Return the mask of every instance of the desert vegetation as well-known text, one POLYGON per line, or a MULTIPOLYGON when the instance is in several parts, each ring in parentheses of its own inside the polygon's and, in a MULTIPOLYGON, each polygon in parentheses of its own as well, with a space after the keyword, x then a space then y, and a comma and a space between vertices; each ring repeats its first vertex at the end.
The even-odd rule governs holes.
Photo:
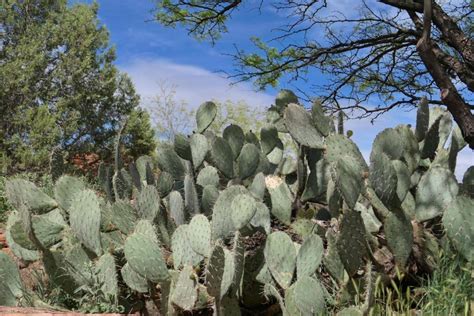
MULTIPOLYGON (((388 39, 396 52, 411 45, 414 59, 425 63, 420 85, 397 75, 408 69, 416 75, 420 68, 398 63, 392 81, 369 76, 375 61, 350 80, 354 88, 348 97, 346 89, 337 88, 308 102, 289 90, 281 89, 265 111, 256 110, 243 103, 218 102, 211 96, 194 111, 175 101, 171 92, 154 98, 154 112, 141 108, 131 80, 114 66, 114 50, 109 46, 107 30, 98 24, 97 5, 69 4, 65 1, 9 0, 0 15, 2 38, 0 72, 1 131, 0 226, 0 264, 0 306, 16 306, 88 313, 138 313, 157 315, 469 315, 473 312, 474 208, 474 166, 469 167, 461 178, 454 177, 459 152, 472 144, 472 112, 469 108, 469 92, 446 89, 446 75, 455 76, 471 91, 469 45, 461 47, 452 59, 445 60, 430 36, 438 36, 457 50, 456 41, 445 28, 454 28, 443 8, 434 1, 380 1, 406 11, 416 30, 405 30, 392 19, 369 31, 382 32, 399 25, 399 36, 368 43, 378 52, 388 39), (367 160, 351 137, 359 131, 346 130, 347 116, 362 105, 342 106, 333 100, 365 98, 372 90, 391 101, 400 90, 391 90, 394 86, 405 87, 416 110, 416 125, 394 124, 377 133, 367 160), (432 98, 435 85, 442 92, 440 101, 432 98), (432 22, 439 31, 426 33, 432 22), (444 74, 435 64, 442 61, 444 74), (432 52, 437 59, 427 61, 432 52), (62 29, 81 30, 69 33, 62 29)), ((226 31, 225 21, 241 2, 213 2, 159 1, 157 19, 167 25, 183 24, 202 39, 217 40, 220 32, 226 31)), ((274 57, 264 59, 238 52, 243 67, 257 68, 263 72, 241 73, 247 80, 257 76, 259 85, 276 84, 281 72, 299 71, 306 57, 296 50, 278 52, 258 41, 261 49, 274 57)), ((325 52, 337 60, 325 60, 320 67, 342 67, 340 52, 325 52)), ((338 45, 358 59, 360 42, 338 45)), ((395 102, 362 114, 377 115, 402 104, 395 102)), ((456 20, 464 32, 471 32, 468 15, 456 20)), ((320 5, 287 1, 290 9, 320 5)), ((334 77, 344 81, 348 73, 340 72, 334 77)), ((359 23, 374 23, 378 21, 362 17, 359 23)), ((312 65, 317 65, 322 57, 317 53, 312 65)), ((307 19, 310 11, 297 11, 307 19)))

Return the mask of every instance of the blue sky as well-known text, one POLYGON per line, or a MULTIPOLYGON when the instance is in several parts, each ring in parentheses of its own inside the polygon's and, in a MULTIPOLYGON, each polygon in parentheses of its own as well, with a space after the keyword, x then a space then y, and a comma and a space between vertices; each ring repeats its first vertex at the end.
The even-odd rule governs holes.
MULTIPOLYGON (((158 93, 158 84, 165 81, 176 86, 176 97, 194 108, 208 99, 246 101, 250 106, 267 107, 272 103, 278 90, 269 89, 265 91, 256 92, 251 82, 230 86, 231 81, 218 71, 233 72, 233 59, 225 54, 234 52, 234 45, 247 50, 253 49, 249 37, 254 36, 269 38, 273 35, 272 29, 281 24, 282 16, 277 12, 264 8, 264 14, 260 14, 252 0, 247 4, 252 10, 235 14, 228 24, 229 31, 213 46, 205 42, 200 42, 189 36, 184 28, 171 29, 163 27, 156 22, 146 22, 153 18, 154 0, 99 0, 99 20, 109 29, 111 41, 116 46, 117 56, 116 66, 130 75, 144 103, 151 97, 158 93)), ((387 127, 393 127, 398 124, 407 123, 414 125, 416 112, 394 111, 383 116, 372 125, 368 120, 352 120, 347 123, 348 128, 354 130, 353 140, 358 144, 365 157, 369 155, 372 142, 377 133, 387 127)), ((461 154, 458 160, 457 177, 461 177, 463 172, 471 163, 473 153, 466 149, 461 154)), ((333 9, 341 10, 350 15, 354 10, 352 0, 329 1, 334 5, 333 9)), ((293 88, 293 83, 281 82, 280 88, 293 88)), ((323 80, 321 74, 315 73, 310 76, 316 80, 323 80)), ((297 82, 299 88, 309 88, 305 82, 297 82)), ((93 2, 89 0, 76 0, 75 2, 93 2)))

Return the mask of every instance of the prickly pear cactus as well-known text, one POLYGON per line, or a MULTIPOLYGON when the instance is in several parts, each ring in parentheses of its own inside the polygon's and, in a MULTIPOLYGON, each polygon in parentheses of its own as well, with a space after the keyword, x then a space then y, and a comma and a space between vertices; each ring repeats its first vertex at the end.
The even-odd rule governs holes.
MULTIPOLYGON (((385 129, 375 138, 368 165, 356 144, 343 131, 344 113, 340 112, 340 133, 336 133, 335 122, 316 101, 308 112, 291 91, 282 90, 268 111, 266 125, 259 131, 245 131, 237 125, 228 125, 220 135, 209 130, 217 114, 217 106, 211 102, 203 103, 196 112, 196 131, 191 135, 178 135, 172 144, 161 144, 154 158, 143 156, 124 168, 120 150, 120 134, 117 138, 115 165, 101 164, 97 173, 102 192, 96 192, 84 180, 64 174, 56 180, 53 198, 27 180, 11 179, 6 184, 7 197, 15 209, 8 219, 6 236, 13 253, 25 261, 43 260, 49 279, 71 295, 81 295, 76 290, 98 280, 101 291, 115 302, 125 300, 127 293, 136 299, 153 298, 163 314, 193 313, 212 310, 218 315, 239 315, 242 309, 249 313, 261 312, 263 303, 273 299, 284 315, 318 315, 327 313, 331 302, 328 292, 344 298, 354 282, 377 275, 386 280, 413 266, 433 266, 432 255, 441 243, 426 227, 442 227, 454 246, 468 260, 473 261, 472 208, 473 167, 468 169, 461 185, 454 176, 457 154, 466 145, 447 113, 439 108, 431 109, 425 98, 419 103, 416 128, 405 125, 385 129)), ((14 305, 23 294, 11 262, 0 256, 0 274, 5 273, 7 282, 0 282, 0 304, 14 305)), ((342 310, 341 314, 367 312, 371 308, 368 299, 366 304, 342 310)), ((365 295, 370 298, 374 290, 368 285, 365 295)), ((352 299, 346 306, 359 304, 352 299)))

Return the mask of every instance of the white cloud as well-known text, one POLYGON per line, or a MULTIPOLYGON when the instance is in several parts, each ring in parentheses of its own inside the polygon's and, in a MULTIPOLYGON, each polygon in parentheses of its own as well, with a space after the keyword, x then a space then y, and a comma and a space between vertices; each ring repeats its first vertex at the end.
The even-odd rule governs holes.
POLYGON ((245 83, 241 84, 231 85, 231 81, 220 75, 198 66, 176 63, 166 59, 157 58, 159 59, 137 59, 125 66, 120 68, 129 74, 132 79, 139 94, 144 100, 157 94, 159 90, 158 83, 165 82, 176 86, 176 99, 185 101, 192 108, 196 108, 202 103, 209 100, 214 99, 221 101, 231 100, 235 102, 240 101, 244 101, 253 107, 268 107, 273 103, 274 97, 262 92, 255 92, 251 84, 245 83))

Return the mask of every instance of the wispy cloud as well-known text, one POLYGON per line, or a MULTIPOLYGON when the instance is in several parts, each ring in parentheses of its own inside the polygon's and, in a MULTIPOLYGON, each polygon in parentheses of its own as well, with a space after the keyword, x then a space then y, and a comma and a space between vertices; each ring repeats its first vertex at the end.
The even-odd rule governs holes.
POLYGON ((166 82, 176 86, 176 99, 185 101, 190 107, 195 108, 204 102, 213 99, 221 101, 231 100, 235 102, 240 101, 244 101, 252 107, 268 107, 273 103, 274 97, 262 92, 256 92, 250 83, 239 84, 231 85, 231 81, 219 74, 210 71, 204 68, 193 65, 183 64, 176 63, 166 59, 157 58, 155 59, 137 59, 128 64, 121 67, 121 69, 130 75, 138 92, 144 100, 157 94, 159 90, 158 86, 160 82, 166 82))

